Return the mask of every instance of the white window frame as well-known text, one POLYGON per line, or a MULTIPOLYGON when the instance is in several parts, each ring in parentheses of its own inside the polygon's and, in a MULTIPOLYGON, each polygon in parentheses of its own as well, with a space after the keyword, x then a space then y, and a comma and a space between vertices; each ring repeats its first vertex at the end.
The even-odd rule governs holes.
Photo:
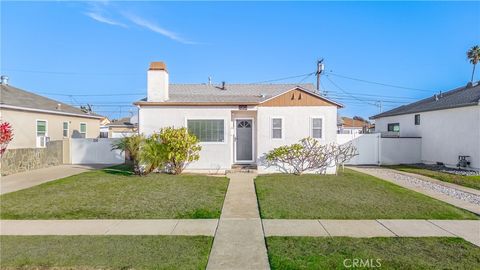
POLYGON ((324 116, 310 116, 310 136, 315 139, 318 140, 325 140, 325 120, 324 116), (322 120, 321 133, 321 138, 314 138, 313 135, 313 120, 315 119, 320 119, 322 120))
POLYGON ((285 124, 284 117, 277 116, 273 116, 271 117, 270 118, 270 139, 273 140, 284 140, 285 136, 285 124), (276 119, 280 119, 281 121, 281 138, 273 138, 273 128, 274 130, 273 124, 273 120, 276 119))
POLYGON ((36 148, 44 148, 46 147, 46 143, 48 135, 48 120, 44 119, 36 119, 35 122, 35 144, 36 148), (39 143, 38 138, 43 136, 38 136, 38 122, 41 121, 45 122, 45 135, 42 137, 45 137, 45 144, 44 146, 40 146, 39 143))
POLYGON ((62 134, 63 138, 69 138, 70 136, 70 122, 68 121, 63 121, 62 124, 62 134), (64 124, 67 123, 67 136, 64 136, 64 130, 65 132, 64 124))
POLYGON ((200 145, 209 145, 209 144, 213 145, 218 144, 216 145, 227 144, 227 129, 230 128, 226 126, 227 121, 225 118, 217 117, 213 117, 209 116, 211 117, 189 117, 185 118, 185 123, 184 125, 187 130, 188 130, 188 120, 222 120, 224 124, 224 138, 223 142, 199 142, 200 145))
POLYGON ((81 134, 85 134, 85 138, 87 138, 87 135, 88 127, 86 122, 80 122, 79 125, 79 133, 81 134), (82 132, 81 129, 82 124, 85 124, 85 132, 82 132))

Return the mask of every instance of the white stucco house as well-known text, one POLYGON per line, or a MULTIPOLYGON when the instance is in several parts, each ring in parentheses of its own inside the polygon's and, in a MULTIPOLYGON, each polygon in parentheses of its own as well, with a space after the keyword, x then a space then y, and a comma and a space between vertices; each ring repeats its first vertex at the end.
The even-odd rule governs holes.
POLYGON ((431 97, 378 114, 372 117, 375 121, 375 131, 380 132, 385 136, 414 137, 421 137, 421 161, 428 164, 442 163, 447 166, 456 167, 460 156, 467 156, 470 161, 470 168, 480 170, 480 83, 469 84, 441 94, 437 94, 431 97))
MULTIPOLYGON (((312 84, 224 84, 219 85, 209 84, 170 84, 166 65, 162 62, 152 62, 147 75, 147 98, 134 103, 138 108, 138 121, 139 133, 149 135, 163 127, 171 126, 178 127, 186 127, 200 139, 202 147, 199 160, 190 164, 187 169, 191 171, 198 170, 213 172, 231 169, 235 165, 253 166, 258 168, 259 173, 279 171, 273 166, 268 167, 264 160, 264 154, 278 146, 294 143, 303 138, 310 136, 324 143, 336 143, 337 111, 342 105, 316 93, 312 84)), ((333 173, 333 167, 326 172, 333 173)))

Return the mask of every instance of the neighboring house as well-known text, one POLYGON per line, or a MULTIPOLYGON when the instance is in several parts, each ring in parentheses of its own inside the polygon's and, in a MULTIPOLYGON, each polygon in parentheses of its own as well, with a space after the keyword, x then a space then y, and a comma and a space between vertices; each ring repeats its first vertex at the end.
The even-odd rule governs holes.
POLYGON ((9 149, 22 148, 30 148, 45 147, 47 140, 61 140, 67 138, 97 138, 99 135, 100 120, 104 117, 91 113, 86 113, 79 109, 58 101, 54 100, 8 85, 6 78, 2 76, 0 99, 0 116, 3 121, 7 121, 13 126, 14 136, 8 147, 9 149))
POLYGON ((107 125, 112 122, 106 117, 104 117, 100 122, 100 133, 99 137, 102 138, 108 138, 109 128, 107 125))
POLYGON ((133 123, 132 122, 130 117, 126 117, 113 121, 108 124, 107 123, 108 131, 108 138, 119 138, 128 137, 138 133, 138 125, 133 123))
POLYGON ((478 82, 437 95, 381 113, 372 117, 375 121, 375 131, 387 136, 406 137, 421 137, 421 158, 423 163, 434 163, 441 162, 448 166, 456 166, 459 156, 469 156, 472 168, 479 170, 480 168, 480 87, 478 82))
POLYGON ((338 133, 341 134, 356 134, 369 133, 370 129, 371 129, 371 125, 368 121, 355 118, 343 117, 341 117, 341 120, 338 127, 338 133))
POLYGON ((265 153, 279 146, 295 143, 300 139, 311 136, 323 143, 336 143, 337 108, 343 106, 316 93, 312 84, 224 84, 219 85, 207 84, 169 84, 169 75, 163 62, 152 62, 148 71, 147 82, 147 98, 134 103, 139 107, 138 124, 140 133, 149 135, 163 127, 171 126, 178 127, 186 127, 200 139, 202 147, 200 160, 189 165, 188 170, 222 170, 231 169, 234 164, 258 165, 259 172, 279 170, 275 167, 267 167, 264 158, 265 153))

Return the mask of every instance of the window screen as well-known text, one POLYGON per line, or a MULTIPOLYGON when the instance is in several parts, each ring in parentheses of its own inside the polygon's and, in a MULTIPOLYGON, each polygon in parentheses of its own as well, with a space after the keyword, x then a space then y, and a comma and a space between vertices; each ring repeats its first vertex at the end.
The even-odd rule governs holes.
POLYGON ((388 123, 387 130, 390 132, 399 132, 400 130, 400 124, 398 123, 390 123, 389 125, 388 123))
POLYGON ((224 120, 218 120, 187 120, 187 127, 189 132, 193 134, 202 142, 224 142, 224 120))
POLYGON ((87 128, 87 124, 85 123, 80 123, 80 133, 82 134, 86 134, 87 128))
POLYGON ((280 118, 272 118, 272 138, 275 139, 281 139, 282 137, 282 119, 280 118))
POLYGON ((47 125, 46 121, 38 120, 36 125, 37 136, 46 136, 47 130, 47 125))
POLYGON ((324 121, 320 118, 313 118, 312 121, 312 137, 315 138, 322 138, 322 121, 324 121))
POLYGON ((69 131, 69 123, 67 122, 63 122, 63 137, 66 137, 64 138, 68 137, 69 133, 68 135, 69 131))
POLYGON ((420 114, 416 114, 414 117, 414 121, 415 125, 420 125, 420 114))

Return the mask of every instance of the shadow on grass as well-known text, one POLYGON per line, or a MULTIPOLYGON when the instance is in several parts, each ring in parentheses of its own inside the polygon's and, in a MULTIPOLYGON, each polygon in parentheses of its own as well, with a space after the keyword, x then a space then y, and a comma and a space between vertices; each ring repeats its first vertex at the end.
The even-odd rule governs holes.
POLYGON ((131 165, 123 164, 122 165, 118 165, 103 169, 103 171, 109 174, 126 176, 130 176, 134 174, 132 170, 133 170, 132 166, 131 165))

